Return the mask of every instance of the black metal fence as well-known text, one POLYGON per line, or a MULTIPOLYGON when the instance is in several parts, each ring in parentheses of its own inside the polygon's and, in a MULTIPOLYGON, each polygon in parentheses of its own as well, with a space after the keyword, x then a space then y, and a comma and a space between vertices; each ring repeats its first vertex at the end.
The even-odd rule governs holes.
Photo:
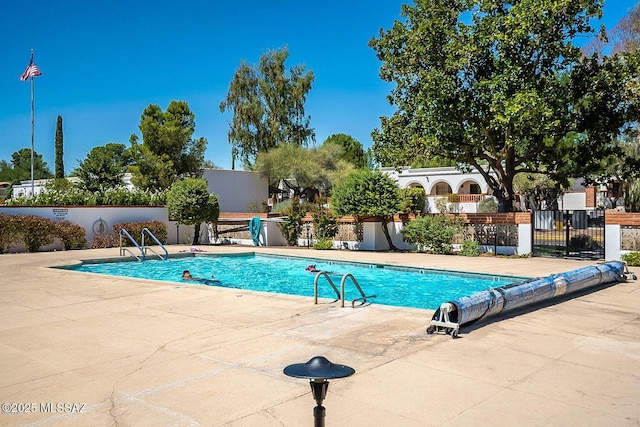
POLYGON ((589 210, 539 211, 534 211, 533 226, 533 256, 568 257, 591 259, 603 259, 605 255, 605 211, 597 209, 589 210))

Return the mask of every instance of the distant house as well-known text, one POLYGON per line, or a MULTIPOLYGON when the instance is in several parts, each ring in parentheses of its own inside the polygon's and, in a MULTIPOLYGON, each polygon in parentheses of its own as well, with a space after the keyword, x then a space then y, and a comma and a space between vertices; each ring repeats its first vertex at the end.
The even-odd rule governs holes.
MULTIPOLYGON (((431 213, 439 213, 438 205, 443 206, 442 202, 436 203, 446 197, 448 210, 456 212, 475 213, 479 202, 490 196, 491 191, 483 176, 476 170, 469 172, 463 172, 454 167, 426 168, 419 168, 404 167, 400 168, 381 168, 382 172, 387 174, 397 182, 400 188, 406 188, 415 187, 424 189, 425 195, 425 211, 431 213)), ((584 186, 582 180, 576 180, 576 184, 558 198, 558 207, 562 210, 578 210, 593 209, 597 207, 610 207, 611 202, 608 196, 606 187, 597 188, 592 186, 584 186)), ((517 208, 524 210, 524 206, 517 198, 516 203, 517 208)))
POLYGON ((426 212, 435 213, 439 212, 436 200, 445 198, 450 202, 448 206, 454 211, 472 213, 477 212, 477 204, 488 196, 489 187, 481 174, 477 171, 466 173, 459 170, 454 167, 426 168, 419 168, 403 167, 398 169, 394 168, 382 168, 381 170, 397 182, 400 188, 424 188, 426 198, 425 208, 426 212))
MULTIPOLYGON (((33 181, 27 180, 21 181, 21 183, 12 187, 12 198, 28 197, 37 196, 44 189, 48 182, 55 180, 53 179, 38 179, 33 181)), ((80 182, 80 179, 76 177, 67 178, 70 182, 75 183, 80 182)))

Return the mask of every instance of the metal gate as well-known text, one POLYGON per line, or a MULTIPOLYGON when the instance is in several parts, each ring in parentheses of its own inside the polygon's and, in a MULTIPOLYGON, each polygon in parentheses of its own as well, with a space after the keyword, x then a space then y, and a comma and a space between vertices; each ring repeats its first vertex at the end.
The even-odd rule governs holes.
POLYGON ((533 256, 570 257, 589 259, 604 259, 605 253, 605 210, 591 210, 538 211, 533 211, 533 256))

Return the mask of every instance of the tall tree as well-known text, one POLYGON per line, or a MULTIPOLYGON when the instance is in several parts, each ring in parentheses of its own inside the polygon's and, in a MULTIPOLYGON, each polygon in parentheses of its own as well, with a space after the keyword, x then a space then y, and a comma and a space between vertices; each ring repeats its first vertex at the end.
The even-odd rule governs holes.
POLYGON ((334 144, 342 148, 343 150, 342 158, 354 165, 355 168, 362 168, 366 166, 365 152, 361 143, 353 137, 342 133, 330 135, 322 144, 334 144))
POLYGON ((351 164, 341 158, 342 148, 333 144, 325 144, 318 148, 312 148, 308 149, 297 145, 289 144, 284 144, 267 152, 260 153, 257 157, 255 169, 267 178, 270 186, 275 187, 281 183, 287 188, 294 192, 294 196, 298 197, 305 195, 308 199, 312 199, 311 195, 328 190, 334 183, 343 178, 354 168, 351 164))
POLYGON ((124 144, 114 143, 109 143, 103 146, 93 147, 84 160, 80 161, 78 166, 73 174, 82 180, 80 187, 92 192, 96 192, 111 188, 119 187, 123 185, 122 179, 131 160, 127 149, 124 144))
POLYGON ((195 116, 185 101, 171 101, 165 113, 158 105, 150 105, 142 112, 139 128, 141 132, 143 141, 140 145, 137 135, 133 134, 130 139, 131 146, 130 151, 134 163, 131 167, 132 181, 136 186, 145 189, 159 190, 167 188, 177 179, 188 177, 197 177, 201 176, 207 142, 205 138, 192 139, 195 128, 195 116))
POLYGON ((589 21, 601 15, 602 0, 560 0, 553 2, 534 0, 416 0, 414 6, 402 5, 404 19, 369 42, 382 62, 381 79, 396 83, 388 99, 397 109, 393 116, 381 118, 381 128, 372 133, 376 157, 384 164, 408 164, 413 159, 428 153, 478 168, 500 202, 502 210, 511 211, 514 196, 513 179, 517 173, 529 173, 543 170, 556 181, 566 182, 570 176, 583 176, 599 169, 598 159, 615 152, 618 148, 611 142, 623 127, 637 117, 637 101, 632 97, 637 64, 618 55, 602 58, 584 57, 572 41, 576 37, 593 34, 589 21))
MULTIPOLYGON (((12 184, 18 184, 22 181, 31 180, 31 148, 23 148, 12 154, 12 167, 11 180, 12 184)), ((34 179, 48 179, 54 177, 47 164, 43 159, 42 155, 34 151, 33 161, 34 169, 34 179)))
POLYGON ((290 54, 285 46, 281 50, 270 51, 264 54, 257 65, 249 65, 243 60, 233 76, 226 98, 219 106, 221 112, 230 111, 233 115, 228 134, 229 141, 232 146, 232 168, 235 168, 235 159, 240 160, 249 168, 257 155, 281 144, 305 145, 310 141, 315 141, 315 134, 310 125, 310 116, 305 114, 304 104, 314 78, 313 71, 305 71, 305 66, 297 65, 285 72, 285 62, 290 54))
POLYGON ((63 121, 62 116, 58 115, 57 118, 55 137, 55 178, 60 179, 64 178, 65 174, 64 170, 63 153, 63 132, 62 123, 63 121))

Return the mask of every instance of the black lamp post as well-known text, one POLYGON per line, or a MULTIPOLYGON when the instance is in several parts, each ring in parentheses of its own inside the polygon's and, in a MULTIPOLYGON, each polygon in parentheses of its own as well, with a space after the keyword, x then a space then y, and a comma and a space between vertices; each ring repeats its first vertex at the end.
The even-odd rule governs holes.
POLYGON ((326 411, 322 404, 327 392, 329 383, 328 379, 333 379, 351 376, 355 373, 354 369, 345 365, 334 364, 322 356, 317 356, 305 363, 292 364, 284 368, 284 374, 296 378, 305 378, 309 379, 312 393, 317 405, 314 409, 314 427, 324 427, 326 411))

